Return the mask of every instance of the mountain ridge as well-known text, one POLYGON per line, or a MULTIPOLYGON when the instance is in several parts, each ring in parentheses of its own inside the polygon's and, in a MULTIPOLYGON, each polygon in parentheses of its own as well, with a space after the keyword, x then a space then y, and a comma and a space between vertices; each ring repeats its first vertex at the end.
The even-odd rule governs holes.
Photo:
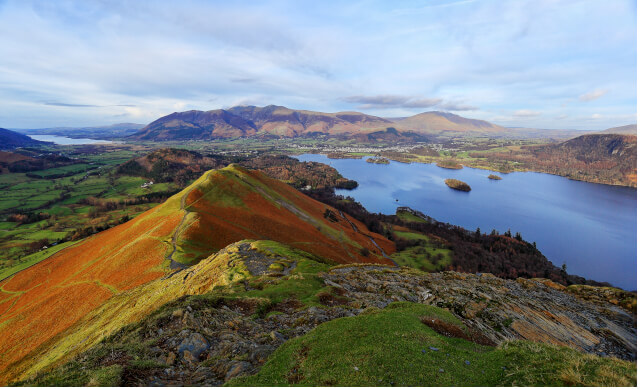
POLYGON ((473 133, 499 133, 506 132, 506 128, 481 120, 464 118, 451 113, 434 111, 416 115, 396 121, 353 111, 330 113, 302 110, 296 110, 281 106, 269 105, 264 107, 250 106, 239 106, 208 111, 195 110, 171 113, 154 121, 135 134, 131 135, 129 139, 142 140, 204 140, 208 139, 246 137, 261 135, 288 137, 323 135, 362 135, 394 128, 403 133, 411 133, 423 135, 452 132, 456 134, 473 133))
MULTIPOLYGON (((364 224, 347 216, 336 217, 339 211, 310 198, 287 185, 256 171, 250 171, 235 164, 226 168, 209 171, 193 184, 160 205, 123 224, 94 235, 58 252, 42 262, 0 281, 0 372, 12 365, 11 371, 21 372, 27 355, 49 344, 61 334, 73 327, 87 315, 116 296, 122 295, 189 265, 197 263, 232 243, 250 238, 278 240, 337 264, 357 262, 390 264, 376 244, 388 253, 394 252, 394 244, 380 235, 369 231, 364 224)), ((10 378, 1 374, 0 384, 10 378)), ((126 299, 123 304, 132 303, 126 299)))

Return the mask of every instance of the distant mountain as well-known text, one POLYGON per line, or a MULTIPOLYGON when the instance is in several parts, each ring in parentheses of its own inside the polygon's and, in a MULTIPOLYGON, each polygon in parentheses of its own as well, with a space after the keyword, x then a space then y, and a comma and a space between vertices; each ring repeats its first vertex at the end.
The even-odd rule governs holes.
POLYGON ((225 110, 176 112, 156 120, 131 137, 132 139, 161 141, 170 140, 200 140, 220 138, 230 138, 260 135, 270 135, 290 137, 319 134, 326 134, 333 135, 358 132, 364 129, 382 129, 392 124, 389 120, 356 112, 325 113, 301 110, 294 110, 280 106, 271 105, 266 107, 246 106, 235 107, 225 110))
POLYGON ((637 137, 637 125, 635 124, 630 124, 632 125, 628 125, 610 128, 606 130, 598 132, 598 134, 609 134, 630 135, 636 135, 637 137))
POLYGON ((0 129, 0 150, 8 150, 20 147, 33 147, 45 145, 50 143, 35 140, 23 134, 13 131, 1 128, 0 129))
POLYGON ((452 113, 432 111, 419 114, 406 118, 401 119, 395 122, 395 126, 400 130, 432 134, 453 132, 464 133, 468 132, 475 133, 501 133, 507 130, 503 127, 499 126, 486 121, 474 119, 468 119, 452 113))
POLYGON ((110 125, 87 127, 62 127, 31 129, 15 129, 15 131, 25 134, 38 135, 49 135, 64 136, 72 138, 106 139, 125 137, 134 134, 145 126, 144 124, 128 123, 118 123, 110 125))
POLYGON ((281 135, 290 137, 316 133, 329 134, 334 135, 344 133, 354 133, 366 129, 382 129, 390 126, 392 122, 382 118, 357 112, 326 113, 302 110, 295 110, 280 106, 271 105, 266 107, 244 106, 230 108, 229 111, 254 123, 260 131, 276 135, 281 135))
POLYGON ((218 138, 231 138, 255 135, 258 131, 257 127, 251 122, 226 110, 219 109, 210 111, 199 111, 195 110, 183 112, 175 112, 169 115, 163 117, 149 124, 138 132, 131 136, 131 138, 141 140, 167 141, 168 140, 202 140, 218 138))

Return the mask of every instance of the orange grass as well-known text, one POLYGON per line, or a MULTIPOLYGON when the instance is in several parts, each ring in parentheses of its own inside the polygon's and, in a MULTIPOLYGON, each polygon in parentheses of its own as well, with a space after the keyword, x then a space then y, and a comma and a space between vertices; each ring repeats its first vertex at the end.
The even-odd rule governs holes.
MULTIPOLYGON (((161 206, 148 211, 131 221, 95 235, 80 243, 63 250, 34 266, 20 272, 0 283, 0 287, 4 290, 0 296, 0 371, 68 328, 119 291, 131 289, 160 277, 165 273, 159 270, 169 246, 163 243, 183 217, 181 212, 162 214, 161 206), (10 292, 23 292, 12 296, 10 292)), ((0 383, 4 379, 0 373, 0 383)))

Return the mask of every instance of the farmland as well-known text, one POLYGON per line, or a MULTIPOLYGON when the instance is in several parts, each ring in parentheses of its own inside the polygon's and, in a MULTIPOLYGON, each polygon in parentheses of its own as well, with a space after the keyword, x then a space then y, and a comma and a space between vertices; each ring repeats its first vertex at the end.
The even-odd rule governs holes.
POLYGON ((139 200, 153 194, 177 191, 176 187, 170 183, 162 183, 142 188, 145 179, 140 177, 116 176, 111 173, 113 167, 145 151, 143 147, 65 146, 51 149, 73 157, 79 162, 66 166, 23 173, 0 174, 0 249, 4 250, 0 262, 0 279, 35 263, 51 254, 50 250, 66 246, 65 242, 74 241, 129 219, 155 206, 157 202, 139 200), (109 202, 120 205, 112 208, 101 206, 109 202), (99 199, 102 201, 90 203, 87 199, 99 199))

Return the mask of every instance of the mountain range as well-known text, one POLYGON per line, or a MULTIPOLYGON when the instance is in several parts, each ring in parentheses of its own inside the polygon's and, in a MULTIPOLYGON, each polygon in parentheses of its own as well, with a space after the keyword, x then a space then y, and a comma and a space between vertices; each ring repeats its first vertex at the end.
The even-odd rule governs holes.
POLYGON ((465 132, 480 134, 506 132, 505 128, 485 121, 464 118, 454 114, 442 112, 428 112, 405 118, 387 119, 358 112, 348 112, 328 113, 291 109, 280 106, 270 105, 265 107, 243 106, 207 111, 198 111, 176 112, 158 119, 148 125, 130 137, 131 139, 160 141, 175 140, 199 140, 267 135, 286 137, 311 136, 320 134, 329 135, 354 135, 378 132, 393 127, 403 133, 411 133, 423 135, 450 132, 459 134, 465 132))

